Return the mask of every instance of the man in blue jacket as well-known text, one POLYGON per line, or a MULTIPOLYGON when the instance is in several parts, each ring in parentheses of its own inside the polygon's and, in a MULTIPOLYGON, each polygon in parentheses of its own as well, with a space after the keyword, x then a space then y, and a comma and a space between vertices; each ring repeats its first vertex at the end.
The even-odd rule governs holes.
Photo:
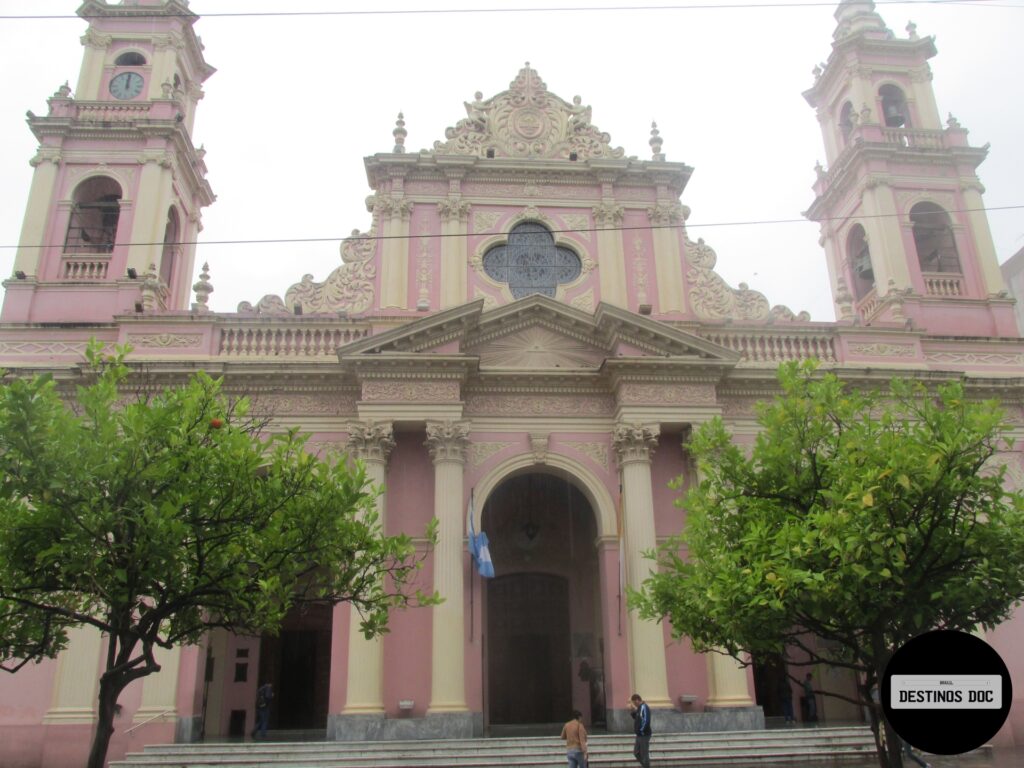
POLYGON ((631 716, 634 721, 635 742, 634 747, 634 756, 643 768, 650 768, 649 746, 652 733, 651 724, 651 713, 649 705, 645 702, 639 694, 633 693, 629 703, 631 716))

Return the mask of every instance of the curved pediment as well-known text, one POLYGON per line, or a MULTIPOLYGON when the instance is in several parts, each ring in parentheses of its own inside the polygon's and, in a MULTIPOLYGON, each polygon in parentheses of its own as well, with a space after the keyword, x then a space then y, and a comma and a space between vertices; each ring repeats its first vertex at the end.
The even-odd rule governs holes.
POLYGON ((446 131, 447 142, 435 142, 433 153, 441 155, 467 155, 487 157, 489 149, 495 157, 568 159, 573 152, 579 161, 594 158, 618 158, 624 156, 624 149, 610 146, 610 137, 591 124, 591 107, 582 105, 578 95, 570 103, 548 92, 546 85, 527 63, 507 90, 484 101, 479 91, 474 101, 465 103, 468 116, 446 131))

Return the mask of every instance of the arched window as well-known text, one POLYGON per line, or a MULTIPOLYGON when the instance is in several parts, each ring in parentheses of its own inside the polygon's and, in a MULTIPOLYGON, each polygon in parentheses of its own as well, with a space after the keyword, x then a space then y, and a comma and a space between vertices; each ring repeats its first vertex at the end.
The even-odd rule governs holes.
POLYGON ((71 253, 108 254, 113 251, 120 210, 121 188, 114 180, 107 177, 94 177, 84 182, 75 190, 64 250, 71 253))
POLYGON ((961 273, 961 267, 949 215, 939 206, 930 202, 921 202, 912 207, 910 217, 913 227, 913 236, 920 266, 922 272, 961 273))
POLYGON ((486 274, 495 281, 508 284, 514 298, 518 299, 534 293, 539 293, 551 297, 555 296, 558 285, 568 283, 578 278, 582 270, 581 260, 574 252, 567 248, 556 246, 551 232, 544 225, 534 222, 523 222, 511 230, 507 244, 493 247, 483 255, 483 266, 486 274))
POLYGON ((903 91, 895 85, 885 84, 879 90, 883 117, 885 126, 892 128, 905 127, 910 128, 909 112, 903 91))
POLYGON ((121 54, 116 58, 115 63, 116 66, 143 66, 147 64, 146 59, 141 53, 130 51, 121 54))
POLYGON ((853 106, 851 102, 847 101, 843 106, 840 113, 839 126, 844 144, 849 141, 850 135, 854 127, 853 118, 853 106))
POLYGON ((869 247, 867 242, 864 228, 858 224, 851 229, 847 239, 847 254, 853 276, 853 286, 855 297, 858 301, 865 297, 875 286, 875 282, 869 247))
POLYGON ((179 217, 173 206, 169 211, 165 232, 159 273, 161 280, 165 285, 170 286, 174 275, 174 271, 180 250, 180 234, 179 217))

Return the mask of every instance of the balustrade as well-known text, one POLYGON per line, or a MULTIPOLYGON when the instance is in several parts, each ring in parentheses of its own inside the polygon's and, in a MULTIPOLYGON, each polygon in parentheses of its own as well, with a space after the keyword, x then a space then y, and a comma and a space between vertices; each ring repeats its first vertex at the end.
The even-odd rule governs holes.
POLYGON ((224 327, 220 334, 219 355, 238 357, 266 356, 277 357, 312 357, 333 356, 338 347, 367 336, 370 332, 369 326, 326 327, 322 326, 294 326, 282 324, 262 326, 246 325, 224 327))
POLYGON ((106 279, 109 265, 109 258, 101 255, 85 258, 62 259, 60 275, 62 280, 77 281, 93 281, 106 279))
POLYGON ((815 358, 825 362, 836 362, 834 340, 831 335, 818 333, 811 334, 795 333, 762 332, 752 330, 748 331, 713 331, 700 334, 706 339, 740 354, 745 362, 767 363, 776 364, 789 361, 815 358))
POLYGON ((925 284, 926 294, 931 296, 952 297, 964 295, 963 282, 963 276, 959 274, 943 273, 923 273, 922 276, 925 284))

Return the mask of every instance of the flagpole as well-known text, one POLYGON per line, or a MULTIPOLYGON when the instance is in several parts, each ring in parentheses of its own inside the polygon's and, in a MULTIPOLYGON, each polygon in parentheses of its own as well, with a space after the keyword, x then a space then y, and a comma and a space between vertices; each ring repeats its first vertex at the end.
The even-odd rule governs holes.
MULTIPOLYGON (((472 643, 474 639, 474 581, 474 564, 471 556, 470 567, 470 642, 472 643)), ((469 509, 469 513, 472 517, 474 510, 474 498, 473 496, 475 488, 471 488, 471 492, 469 509)), ((467 534, 472 536, 472 533, 467 534)))

